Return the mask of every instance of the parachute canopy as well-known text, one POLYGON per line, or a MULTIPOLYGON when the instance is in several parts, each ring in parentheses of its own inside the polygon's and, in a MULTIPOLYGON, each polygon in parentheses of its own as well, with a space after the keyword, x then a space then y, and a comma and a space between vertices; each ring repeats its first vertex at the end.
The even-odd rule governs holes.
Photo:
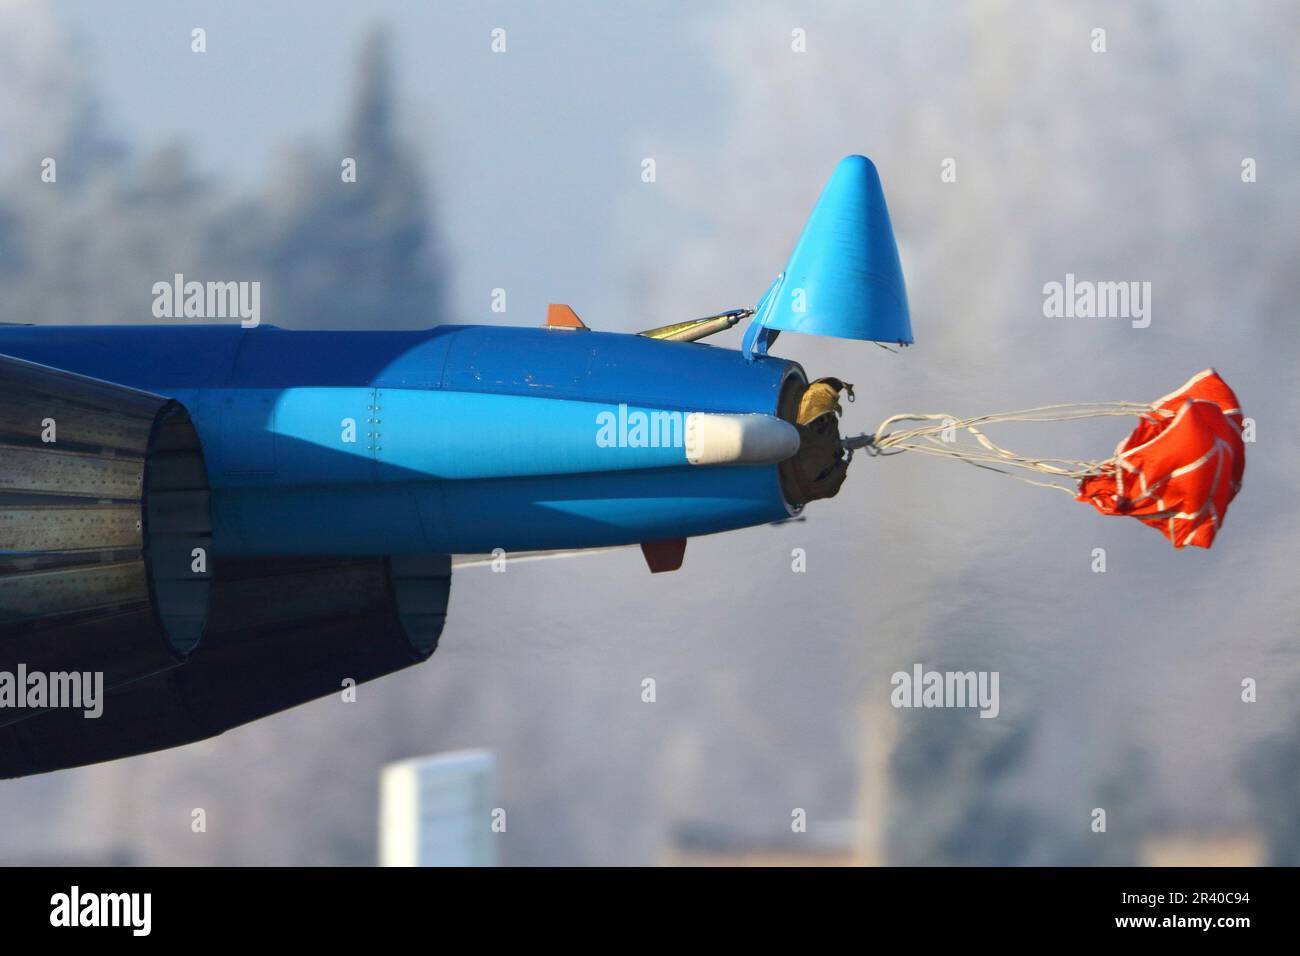
POLYGON ((1077 499, 1094 505, 1101 513, 1133 516, 1162 532, 1178 549, 1186 545, 1210 547, 1231 502, 1241 487, 1245 461, 1242 412, 1235 394, 1212 368, 1196 375, 1176 391, 1152 403, 1130 436, 1117 447, 1115 456, 1102 464, 1102 473, 1081 479, 1077 499))

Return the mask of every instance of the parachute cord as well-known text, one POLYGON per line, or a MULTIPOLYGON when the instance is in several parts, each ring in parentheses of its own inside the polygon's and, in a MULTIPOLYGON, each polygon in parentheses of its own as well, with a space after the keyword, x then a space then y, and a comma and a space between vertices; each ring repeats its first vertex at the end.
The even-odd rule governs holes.
POLYGON ((1089 460, 1033 457, 1022 455, 997 445, 984 434, 980 427, 990 424, 1013 422, 1060 422, 1112 416, 1165 416, 1173 414, 1144 403, 1111 402, 1103 403, 1056 404, 965 419, 943 414, 899 414, 885 419, 872 434, 846 440, 843 445, 850 451, 861 448, 874 457, 913 451, 958 459, 972 465, 994 471, 1029 484, 1058 490, 1073 496, 1077 495, 1077 481, 1103 473, 1115 459, 1089 460), (1071 485, 1029 478, 1008 469, 1018 469, 1070 481, 1071 485), (973 437, 978 447, 956 442, 957 432, 966 432, 973 437), (891 427, 902 422, 920 422, 925 424, 891 431, 891 427))

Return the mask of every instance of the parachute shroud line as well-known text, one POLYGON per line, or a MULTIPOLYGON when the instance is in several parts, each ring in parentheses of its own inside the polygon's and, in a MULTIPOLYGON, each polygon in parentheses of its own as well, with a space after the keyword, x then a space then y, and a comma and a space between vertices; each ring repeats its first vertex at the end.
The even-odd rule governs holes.
POLYGON ((995 444, 981 429, 986 425, 1014 422, 1065 422, 1092 418, 1141 416, 1151 412, 1151 405, 1129 402, 1056 404, 962 419, 946 414, 904 413, 885 418, 872 434, 849 439, 844 442, 846 448, 863 450, 871 456, 885 456, 911 451, 953 458, 998 472, 1029 484, 1064 491, 1074 498, 1078 489, 1055 482, 1035 480, 1005 469, 1014 468, 1076 481, 1101 473, 1107 459, 1092 460, 1033 457, 1020 454, 995 444), (972 435, 978 447, 944 438, 948 434, 957 435, 963 432, 972 435), (919 426, 890 431, 899 422, 925 422, 919 426))

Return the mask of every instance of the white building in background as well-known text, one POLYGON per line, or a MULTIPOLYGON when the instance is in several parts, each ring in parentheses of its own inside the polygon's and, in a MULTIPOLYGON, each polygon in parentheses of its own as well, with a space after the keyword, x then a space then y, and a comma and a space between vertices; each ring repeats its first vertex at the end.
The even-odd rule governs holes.
POLYGON ((466 750, 391 763, 382 770, 380 779, 379 864, 383 866, 490 866, 496 863, 496 840, 499 835, 493 830, 496 760, 491 750, 466 750))

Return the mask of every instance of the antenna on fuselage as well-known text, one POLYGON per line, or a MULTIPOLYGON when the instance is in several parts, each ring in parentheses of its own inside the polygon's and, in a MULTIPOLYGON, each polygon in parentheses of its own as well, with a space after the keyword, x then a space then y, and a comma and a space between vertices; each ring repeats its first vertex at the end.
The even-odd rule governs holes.
POLYGON ((754 315, 754 309, 743 308, 726 311, 695 319, 657 327, 638 333, 642 336, 655 339, 686 342, 695 341, 731 328, 743 320, 754 315))

